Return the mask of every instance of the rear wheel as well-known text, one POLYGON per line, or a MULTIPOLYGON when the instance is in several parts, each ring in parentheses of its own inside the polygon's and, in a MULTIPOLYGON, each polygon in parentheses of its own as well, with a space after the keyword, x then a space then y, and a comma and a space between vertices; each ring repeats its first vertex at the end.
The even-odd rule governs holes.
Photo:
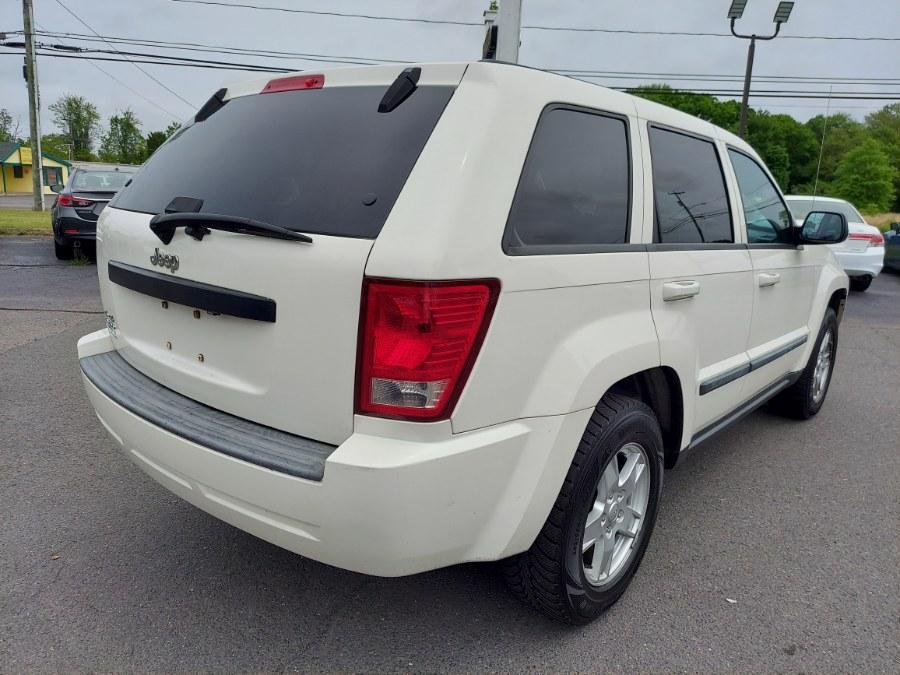
POLYGON ((838 326, 834 310, 830 308, 826 312, 820 331, 808 362, 797 382, 774 398, 771 403, 771 409, 780 414, 797 419, 808 419, 817 413, 823 404, 829 387, 835 361, 838 335, 838 326))
POLYGON ((850 290, 857 292, 865 292, 872 283, 873 277, 869 275, 862 276, 850 277, 850 290))
POLYGON ((513 593, 553 619, 577 624, 588 623, 617 601, 625 591, 641 561, 654 525, 662 486, 663 446, 659 426, 653 412, 642 402, 616 394, 609 394, 601 400, 592 416, 551 513, 533 545, 529 550, 504 562, 505 579, 513 593))
POLYGON ((56 258, 60 260, 71 260, 74 256, 74 251, 71 244, 61 244, 54 240, 54 249, 56 258))

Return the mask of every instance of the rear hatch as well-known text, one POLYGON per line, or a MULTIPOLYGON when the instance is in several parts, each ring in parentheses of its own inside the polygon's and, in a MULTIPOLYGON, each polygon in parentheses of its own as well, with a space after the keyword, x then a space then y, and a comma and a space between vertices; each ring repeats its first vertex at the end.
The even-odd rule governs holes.
POLYGON ((117 349, 132 366, 165 386, 212 407, 268 426, 336 445, 352 434, 357 340, 362 282, 368 254, 463 72, 462 66, 423 67, 417 89, 390 112, 378 112, 379 105, 401 68, 348 69, 300 80, 300 90, 279 84, 262 94, 266 81, 223 94, 205 108, 210 115, 187 125, 165 143, 105 210, 98 225, 100 287, 117 349), (166 212, 203 214, 208 232, 179 223, 168 243, 149 227, 152 217, 166 212), (266 236, 259 223, 308 235, 312 242, 266 236), (241 232, 224 231, 239 217, 258 226, 241 232))

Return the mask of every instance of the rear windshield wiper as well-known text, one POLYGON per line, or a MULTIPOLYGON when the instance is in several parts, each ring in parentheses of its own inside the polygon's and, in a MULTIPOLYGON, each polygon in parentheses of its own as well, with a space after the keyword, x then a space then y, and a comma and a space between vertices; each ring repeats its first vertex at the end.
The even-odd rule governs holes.
POLYGON ((307 235, 275 225, 252 219, 222 214, 194 213, 163 213, 153 217, 150 222, 150 228, 164 244, 170 244, 176 229, 184 227, 188 234, 199 241, 213 229, 237 233, 310 243, 314 240, 307 235))

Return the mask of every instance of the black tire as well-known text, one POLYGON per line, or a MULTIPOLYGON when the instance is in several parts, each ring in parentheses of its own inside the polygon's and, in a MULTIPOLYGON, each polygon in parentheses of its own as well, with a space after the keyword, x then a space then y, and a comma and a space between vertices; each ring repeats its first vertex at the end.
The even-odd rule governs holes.
POLYGON ((74 256, 74 250, 71 244, 61 244, 54 240, 54 247, 55 255, 58 260, 72 260, 74 256))
POLYGON ((850 289, 855 292, 865 292, 871 285, 873 277, 868 275, 860 276, 850 277, 850 289))
POLYGON ((617 394, 606 394, 597 406, 589 422, 556 501, 546 522, 529 550, 503 562, 504 577, 512 593, 554 620, 575 624, 588 623, 614 604, 625 591, 641 561, 656 519, 663 478, 663 444, 658 423, 651 409, 640 401, 617 394), (604 587, 596 587, 587 580, 583 565, 582 541, 586 519, 593 504, 599 477, 610 461, 616 461, 620 449, 630 442, 639 443, 645 452, 649 477, 649 496, 642 524, 632 545, 633 550, 623 568, 604 587))
POLYGON ((799 379, 792 385, 772 399, 769 406, 776 413, 790 418, 804 420, 814 416, 821 408, 826 398, 834 370, 838 340, 838 325, 834 309, 828 308, 825 315, 809 359, 799 379), (831 352, 830 357, 830 367, 821 394, 817 399, 814 394, 815 372, 824 337, 830 331, 832 336, 828 348, 831 352))

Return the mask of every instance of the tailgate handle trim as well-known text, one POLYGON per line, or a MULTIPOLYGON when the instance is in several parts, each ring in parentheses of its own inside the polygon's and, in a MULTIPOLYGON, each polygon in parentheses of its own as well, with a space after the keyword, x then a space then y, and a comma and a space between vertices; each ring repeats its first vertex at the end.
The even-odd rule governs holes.
POLYGON ((257 295, 191 280, 174 277, 116 261, 108 261, 108 275, 110 281, 133 291, 171 302, 215 313, 264 322, 274 323, 276 319, 276 304, 274 300, 257 295))

